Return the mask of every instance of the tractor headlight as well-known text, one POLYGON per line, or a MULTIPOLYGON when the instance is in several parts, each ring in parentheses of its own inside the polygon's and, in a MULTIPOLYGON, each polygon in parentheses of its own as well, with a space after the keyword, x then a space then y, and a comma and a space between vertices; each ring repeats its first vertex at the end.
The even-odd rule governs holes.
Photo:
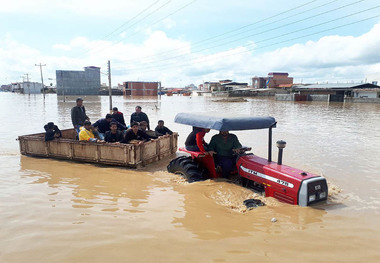
POLYGON ((326 192, 321 192, 319 195, 320 200, 321 199, 326 198, 326 192))
POLYGON ((316 200, 316 195, 314 194, 315 195, 310 195, 309 198, 309 202, 312 202, 316 200))

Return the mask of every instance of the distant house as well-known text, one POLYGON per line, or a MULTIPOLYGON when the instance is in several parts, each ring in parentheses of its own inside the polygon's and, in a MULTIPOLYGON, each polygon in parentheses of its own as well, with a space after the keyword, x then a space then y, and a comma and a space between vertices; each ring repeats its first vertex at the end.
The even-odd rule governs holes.
POLYGON ((12 83, 11 90, 13 92, 24 94, 41 94, 42 92, 42 83, 34 82, 15 82, 17 83, 12 83))
POLYGON ((357 89, 353 89, 353 98, 370 98, 374 99, 375 98, 380 99, 380 87, 378 88, 371 88, 357 89))
POLYGON ((231 91, 241 89, 247 89, 248 87, 248 83, 231 82, 229 82, 221 84, 222 90, 223 91, 231 91))
POLYGON ((380 87, 376 85, 368 83, 328 83, 324 84, 320 84, 300 85, 294 85, 292 89, 300 95, 306 97, 310 95, 329 95, 329 101, 334 101, 343 102, 347 98, 357 98, 361 96, 378 96, 377 91, 380 87))
POLYGON ((293 78, 288 76, 290 75, 287 73, 274 72, 270 72, 267 77, 253 77, 252 80, 252 87, 256 89, 275 88, 291 88, 293 84, 293 78))
POLYGON ((132 95, 133 96, 157 96, 158 94, 159 82, 153 82, 133 81, 126 81, 128 82, 123 82, 123 94, 126 96, 132 95))
POLYGON ((92 66, 84 67, 84 71, 62 70, 56 70, 57 95, 98 95, 101 86, 100 69, 99 67, 92 66))
POLYGON ((215 82, 204 82, 203 86, 203 90, 206 91, 220 91, 221 86, 220 82, 213 81, 215 82))

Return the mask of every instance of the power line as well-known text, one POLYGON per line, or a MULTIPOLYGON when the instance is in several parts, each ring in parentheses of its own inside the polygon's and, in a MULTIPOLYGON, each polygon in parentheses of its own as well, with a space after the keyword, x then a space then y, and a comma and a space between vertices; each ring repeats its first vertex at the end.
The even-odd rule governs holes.
POLYGON ((118 30, 122 28, 134 19, 136 18, 143 13, 148 10, 153 6, 161 0, 158 0, 156 1, 141 11, 136 15, 120 26, 108 34, 104 37, 103 36, 104 41, 106 39, 114 33, 118 31, 118 30))
POLYGON ((190 5, 197 1, 199 0, 194 0, 184 5, 177 9, 173 12, 169 14, 162 18, 161 18, 150 24, 144 28, 141 29, 128 36, 125 38, 115 42, 108 45, 108 47, 101 48, 101 49, 97 51, 99 51, 104 49, 115 45, 133 36, 134 36, 144 30, 157 24, 167 18, 180 11, 190 5))
MULTIPOLYGON (((148 10, 153 6, 161 0, 156 0, 156 1, 149 5, 137 14, 131 18, 126 22, 121 25, 114 30, 103 37, 102 36, 102 40, 106 40, 110 38, 114 33, 118 31, 133 20, 142 14, 146 11, 148 10)), ((87 51, 92 50, 90 49, 95 48, 95 46, 87 48, 87 51)))
MULTIPOLYGON (((283 25, 259 32, 260 33, 253 34, 239 38, 225 42, 214 45, 210 47, 206 47, 192 52, 192 54, 201 52, 205 50, 211 49, 223 46, 232 43, 243 40, 247 38, 263 34, 282 28, 298 23, 303 22, 310 19, 315 18, 319 16, 333 12, 361 2, 366 1, 364 0, 361 0, 354 2, 334 9, 319 13, 315 15, 302 19, 288 23, 283 25)), ((170 60, 188 55, 186 54, 179 55, 173 56, 166 59, 164 60, 170 60)), ((148 61, 144 63, 152 63, 152 61, 148 61)))
MULTIPOLYGON (((173 0, 169 0, 162 5, 157 8, 143 17, 139 20, 135 22, 131 25, 125 29, 124 29, 123 33, 127 31, 128 29, 132 28, 132 27, 145 19, 158 11, 170 3, 173 0)), ((93 48, 87 51, 83 54, 82 55, 89 53, 93 51, 100 51, 104 49, 105 48, 112 46, 114 44, 109 45, 108 43, 105 44, 109 46, 101 47, 105 45, 99 45, 97 48, 96 46, 93 48)), ((117 41, 116 43, 118 43, 117 41)))
MULTIPOLYGON (((310 4, 314 2, 316 2, 316 0, 314 0, 284 11, 274 15, 257 21, 228 31, 217 35, 212 36, 207 38, 193 43, 192 46, 193 47, 198 45, 209 40, 215 39, 233 32, 241 30, 241 29, 255 25, 275 17, 280 16, 284 14, 295 10, 310 4)), ((171 54, 174 52, 172 51, 181 50, 183 49, 175 49, 168 51, 164 52, 159 55, 160 57, 166 54, 171 54)), ((141 59, 153 57, 157 57, 158 56, 151 55, 149 56, 142 57, 138 58, 141 59)), ((341 0, 334 0, 330 2, 325 5, 335 2, 341 0)), ((296 15, 303 14, 304 12, 296 14, 296 15)), ((313 9, 320 8, 318 7, 317 7, 313 9)), ((308 9, 306 12, 309 11, 308 9)))
POLYGON ((182 6, 178 9, 173 12, 162 18, 157 20, 151 24, 144 28, 138 31, 131 35, 130 35, 124 39, 121 40, 113 44, 116 44, 133 36, 139 33, 147 28, 151 27, 157 24, 167 18, 180 11, 190 5, 199 0, 193 0, 187 4, 183 6, 182 6))
MULTIPOLYGON (((308 29, 326 24, 337 21, 341 19, 349 17, 357 14, 366 12, 380 7, 380 6, 375 6, 377 7, 373 7, 357 12, 344 16, 334 19, 321 23, 300 29, 296 30, 277 36, 276 36, 262 40, 254 42, 256 43, 259 43, 267 41, 281 37, 292 34, 300 32, 308 29)), ((175 59, 173 58, 183 57, 185 56, 177 56, 166 60, 162 60, 159 62, 163 62, 167 61, 175 59)), ((145 70, 148 68, 153 68, 156 66, 147 66, 149 67, 144 66, 146 67, 141 68, 145 70)), ((195 54, 193 53, 198 53, 199 51, 195 52, 194 51, 191 55, 195 54)), ((174 62, 170 64, 174 64, 177 62, 174 62)), ((248 45, 245 45, 242 47, 246 46, 248 45)))
MULTIPOLYGON (((373 19, 379 17, 380 17, 380 14, 371 17, 356 21, 338 26, 319 31, 312 33, 300 36, 273 43, 259 47, 256 47, 242 51, 224 55, 220 56, 216 59, 219 59, 240 54, 249 52, 253 50, 256 50, 265 48, 292 41, 306 37, 307 37, 311 36, 330 31, 336 29, 345 27, 362 22, 373 19)), ((185 63, 172 65, 167 65, 163 67, 157 67, 153 69, 149 70, 145 70, 142 72, 153 72, 159 70, 161 70, 174 67, 181 67, 185 66, 192 65, 194 64, 194 60, 189 63, 185 63)), ((197 58, 195 62, 197 63, 205 61, 209 59, 208 56, 203 56, 203 58, 197 58)))

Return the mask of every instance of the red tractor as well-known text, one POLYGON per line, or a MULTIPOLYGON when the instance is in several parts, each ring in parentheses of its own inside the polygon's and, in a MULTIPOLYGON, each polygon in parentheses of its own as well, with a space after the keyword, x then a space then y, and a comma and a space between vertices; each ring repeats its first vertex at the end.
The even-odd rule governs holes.
MULTIPOLYGON (((326 179, 318 175, 313 174, 291 167, 282 164, 282 154, 287 142, 282 141, 277 141, 277 146, 279 149, 278 159, 277 163, 272 161, 272 129, 276 127, 276 120, 272 117, 239 117, 229 118, 210 116, 204 114, 184 113, 178 113, 175 118, 175 122, 195 127, 212 129, 220 131, 263 129, 268 129, 268 158, 266 159, 255 155, 251 153, 245 153, 251 149, 244 146, 236 157, 236 172, 240 178, 243 185, 265 193, 266 197, 273 197, 283 202, 296 205, 306 206, 327 200, 328 190, 326 179)), ((183 175, 189 182, 193 182, 212 178, 217 178, 221 177, 218 167, 215 167, 214 158, 210 155, 199 152, 188 151, 183 147, 178 150, 189 153, 192 156, 181 156, 171 161, 167 168, 169 172, 183 175)))

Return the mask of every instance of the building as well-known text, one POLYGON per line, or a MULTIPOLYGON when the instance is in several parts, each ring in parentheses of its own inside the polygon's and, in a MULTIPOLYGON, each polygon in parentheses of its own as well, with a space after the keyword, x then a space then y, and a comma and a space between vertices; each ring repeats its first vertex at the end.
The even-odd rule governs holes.
POLYGON ((353 98, 357 98, 376 99, 380 99, 380 86, 379 88, 371 87, 373 88, 357 89, 353 89, 353 98))
MULTIPOLYGON (((350 100, 351 101, 355 101, 355 98, 361 99, 366 98, 370 98, 374 99, 379 98, 379 86, 368 83, 327 83, 325 84, 317 84, 295 85, 293 86, 292 90, 297 93, 295 97, 293 97, 297 100, 311 100, 330 101, 341 102, 350 100)), ((281 96, 276 96, 276 99, 281 100, 287 96, 285 95, 281 96)), ((288 94, 288 96, 293 96, 293 94, 288 94)))
POLYGON ((76 71, 56 70, 57 95, 98 95, 101 85, 100 71, 100 67, 89 66, 84 68, 84 71, 76 71))
POLYGON ((128 96, 130 95, 135 96, 157 96, 160 83, 161 82, 151 82, 133 81, 129 81, 127 82, 123 82, 123 95, 128 96))
POLYGON ((0 91, 4 91, 8 92, 12 91, 12 84, 4 84, 6 85, 1 85, 0 90, 0 91))
POLYGON ((232 91, 242 89, 247 89, 248 87, 248 83, 231 82, 229 82, 221 84, 221 90, 224 91, 232 91))
POLYGON ((291 88, 293 84, 293 78, 288 76, 290 75, 287 73, 274 72, 270 72, 267 77, 256 77, 252 78, 252 87, 256 89, 275 88, 291 88))
POLYGON ((15 82, 17 83, 12 83, 11 91, 14 92, 24 94, 41 94, 42 92, 42 83, 34 82, 15 82))
POLYGON ((203 90, 206 91, 216 91, 220 90, 220 82, 204 82, 203 85, 203 90))

